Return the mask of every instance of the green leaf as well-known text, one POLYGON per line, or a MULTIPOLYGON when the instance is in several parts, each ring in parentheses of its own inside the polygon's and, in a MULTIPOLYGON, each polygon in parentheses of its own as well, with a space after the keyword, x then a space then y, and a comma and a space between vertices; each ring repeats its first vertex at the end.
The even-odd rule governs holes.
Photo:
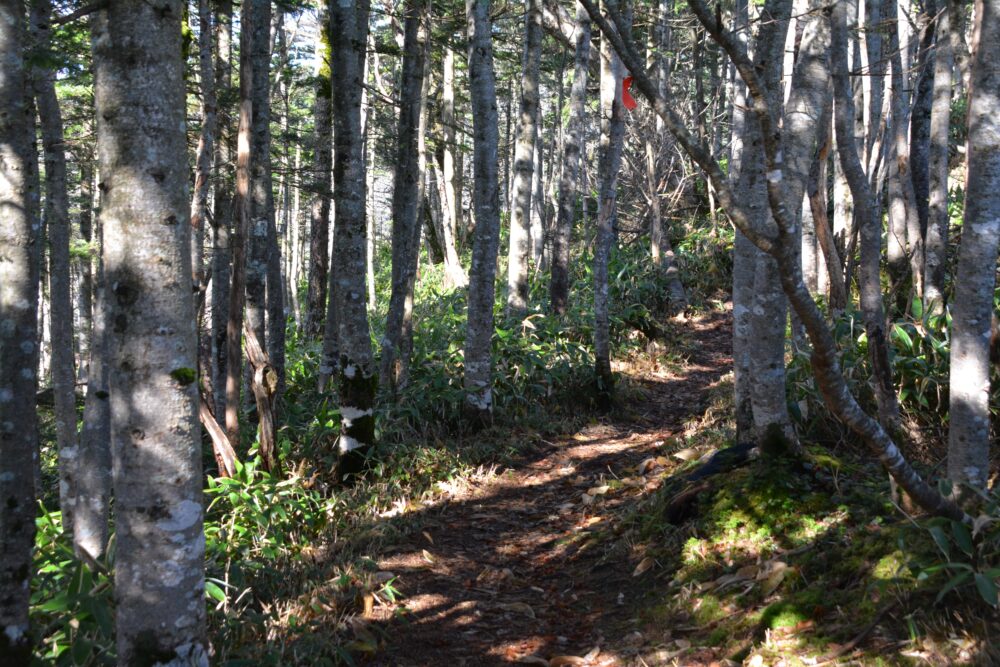
POLYGON ((927 528, 938 547, 942 552, 946 559, 950 560, 951 558, 949 541, 943 529, 938 525, 934 525, 927 528))
POLYGON ((941 601, 945 595, 961 585, 967 582, 971 576, 971 572, 963 572, 951 578, 939 592, 935 600, 935 604, 941 601))
POLYGON ((913 342, 910 336, 903 328, 898 325, 894 324, 893 326, 892 333, 901 341, 905 344, 908 349, 913 349, 913 342))
POLYGON ((998 603, 998 589, 994 580, 982 573, 975 573, 975 579, 976 587, 984 601, 993 607, 997 607, 998 603))
POLYGON ((952 533, 958 547, 969 556, 973 556, 973 542, 971 534, 967 526, 957 521, 952 521, 952 533))
POLYGON ((205 591, 208 597, 217 601, 218 602, 224 602, 226 599, 226 595, 222 588, 215 583, 211 581, 206 580, 205 585, 205 591))

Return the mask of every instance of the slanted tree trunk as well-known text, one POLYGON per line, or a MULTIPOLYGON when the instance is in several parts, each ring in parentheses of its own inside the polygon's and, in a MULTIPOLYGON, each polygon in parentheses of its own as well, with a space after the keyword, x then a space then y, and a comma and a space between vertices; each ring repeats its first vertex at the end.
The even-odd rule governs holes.
POLYGON ((331 6, 330 34, 341 37, 332 46, 332 109, 334 121, 335 149, 334 161, 335 251, 338 266, 331 274, 328 324, 335 308, 339 330, 334 332, 339 360, 330 357, 330 325, 326 327, 323 364, 329 369, 337 368, 341 421, 341 432, 338 446, 341 456, 337 472, 339 478, 347 479, 364 471, 374 443, 375 420, 373 410, 377 379, 371 344, 366 302, 366 215, 365 144, 361 121, 362 90, 370 4, 368 0, 342 0, 331 6))
POLYGON ((1000 233, 1000 104, 997 97, 1000 83, 1000 0, 977 0, 975 7, 976 23, 973 36, 969 91, 966 191, 964 223, 956 277, 951 338, 950 389, 950 415, 948 474, 953 483, 985 489, 989 478, 990 422, 989 401, 990 379, 989 343, 995 284, 995 271, 1000 233))
MULTIPOLYGON (((38 65, 34 65, 31 77, 40 123, 45 163, 45 207, 44 214, 49 244, 49 295, 51 311, 52 379, 57 442, 59 454, 59 494, 63 530, 72 535, 74 510, 78 494, 77 483, 78 450, 73 347, 73 314, 70 281, 70 226, 62 116, 55 90, 55 74, 38 65)), ((33 0, 30 19, 35 62, 41 61, 49 50, 51 3, 47 0, 33 0)))
POLYGON ((315 79, 315 100, 313 110, 315 127, 314 134, 314 158, 311 187, 312 191, 306 326, 307 335, 317 339, 322 335, 327 296, 329 261, 330 186, 332 163, 331 73, 330 68, 331 57, 329 31, 329 3, 325 0, 321 4, 317 19, 319 26, 316 48, 317 69, 315 79))
POLYGON ((929 197, 927 230, 925 242, 924 299, 924 311, 931 315, 941 315, 944 311, 949 219, 948 212, 949 132, 951 109, 951 95, 954 64, 954 56, 952 47, 953 15, 958 8, 952 0, 944 0, 937 16, 930 129, 929 170, 929 197))
POLYGON ((514 157, 508 261, 508 278, 507 310, 512 317, 523 315, 527 308, 529 286, 528 281, 528 264, 531 253, 531 207, 535 149, 538 137, 539 79, 542 33, 542 0, 526 0, 525 35, 521 88, 520 108, 514 157))
POLYGON ((491 343, 494 327, 493 309, 495 293, 495 278, 500 226, 498 164, 499 136, 495 76, 493 66, 492 23, 489 13, 490 0, 466 0, 469 76, 469 85, 473 115, 474 176, 473 203, 475 226, 468 303, 468 320, 464 356, 465 405, 471 420, 477 422, 488 419, 493 411, 491 343))
POLYGON ((0 245, 0 316, 0 422, 0 540, 4 546, 0 552, 0 664, 28 665, 32 656, 28 613, 36 512, 34 475, 38 444, 35 404, 38 359, 37 332, 39 229, 33 226, 36 193, 32 191, 33 127, 26 112, 25 78, 23 58, 24 4, 19 0, 0 1, 0 59, 3 74, 0 78, 0 245))
POLYGON ((423 0, 408 0, 405 9, 403 56, 400 77, 400 110, 398 120, 397 145, 392 202, 392 280, 390 301, 382 347, 380 382, 395 392, 409 364, 409 359, 403 357, 404 331, 412 312, 413 288, 419 254, 420 231, 423 222, 422 185, 424 176, 419 151, 420 128, 423 105, 426 33, 421 24, 423 20, 423 0))
POLYGON ((625 129, 624 108, 622 104, 622 64, 606 38, 601 39, 600 104, 600 123, 601 129, 599 153, 599 193, 596 240, 593 264, 594 296, 594 329, 595 369, 598 394, 608 400, 613 390, 613 376, 611 371, 609 309, 609 263, 611 251, 616 238, 615 225, 618 177, 621 166, 625 129))
MULTIPOLYGON (((929 512, 971 524, 972 519, 952 502, 942 496, 913 470, 887 432, 874 420, 865 414, 849 391, 838 361, 836 344, 822 314, 805 287, 793 242, 797 241, 794 231, 795 224, 782 194, 783 164, 776 134, 772 131, 774 115, 765 93, 765 88, 753 63, 730 33, 720 26, 703 0, 688 0, 699 20, 733 59, 754 97, 753 113, 762 127, 763 145, 768 173, 768 200, 777 225, 777 236, 770 236, 754 229, 746 207, 735 195, 720 167, 708 151, 682 123, 667 98, 660 95, 642 65, 630 36, 616 33, 591 0, 580 0, 603 33, 609 37, 626 66, 630 69, 640 92, 650 100, 679 144, 715 184, 723 207, 728 213, 732 222, 760 249, 778 258, 783 288, 806 330, 813 348, 812 364, 817 382, 830 410, 862 439, 904 489, 929 512)), ((609 15, 617 26, 625 23, 613 6, 609 6, 609 15)))
POLYGON ((115 570, 118 662, 124 665, 139 665, 153 657, 162 664, 209 665, 205 631, 203 506, 200 428, 197 415, 197 336, 191 278, 188 175, 184 127, 185 97, 181 37, 182 3, 176 0, 155 6, 122 0, 111 0, 92 21, 99 166, 103 196, 104 255, 112 324, 109 370, 112 411, 111 419, 117 544, 115 570))
POLYGON ((561 315, 565 313, 568 304, 569 288, 569 256, 581 170, 580 166, 584 140, 583 131, 586 110, 587 82, 591 35, 590 22, 583 6, 578 4, 577 9, 575 40, 574 73, 569 105, 569 120, 564 134, 557 216, 552 235, 550 298, 550 309, 554 314, 561 315))

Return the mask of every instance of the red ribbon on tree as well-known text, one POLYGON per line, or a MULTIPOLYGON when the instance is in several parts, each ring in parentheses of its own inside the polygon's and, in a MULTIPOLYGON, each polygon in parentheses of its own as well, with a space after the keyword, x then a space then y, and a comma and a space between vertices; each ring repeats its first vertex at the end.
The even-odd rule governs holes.
POLYGON ((622 83, 622 101, 623 105, 627 110, 631 111, 635 109, 637 105, 636 100, 630 95, 629 90, 633 81, 633 76, 625 76, 622 83))

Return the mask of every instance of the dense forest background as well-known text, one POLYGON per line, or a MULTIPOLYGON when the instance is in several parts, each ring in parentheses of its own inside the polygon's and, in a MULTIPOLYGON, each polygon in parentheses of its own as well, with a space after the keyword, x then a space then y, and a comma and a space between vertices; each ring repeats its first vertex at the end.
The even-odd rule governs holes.
POLYGON ((1000 2, 947 0, 648 0, 402 1, 0 0, 0 628, 0 665, 439 664, 646 665, 997 664, 1000 516, 996 494, 998 246, 1000 242, 1000 2))

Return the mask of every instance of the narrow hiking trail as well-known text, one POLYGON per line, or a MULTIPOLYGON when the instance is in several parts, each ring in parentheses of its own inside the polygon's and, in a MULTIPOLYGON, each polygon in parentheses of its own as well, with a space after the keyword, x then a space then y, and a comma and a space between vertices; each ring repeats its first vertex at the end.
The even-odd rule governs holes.
MULTIPOLYGON (((666 589, 666 580, 657 579, 653 562, 634 552, 615 530, 616 519, 659 486, 664 472, 684 462, 671 455, 688 419, 700 417, 708 406, 708 393, 731 368, 731 325, 729 312, 715 312, 683 324, 690 355, 682 368, 668 370, 649 363, 630 370, 632 384, 641 390, 633 403, 573 434, 553 439, 508 470, 463 490, 427 512, 418 531, 382 551, 378 568, 397 577, 395 585, 403 596, 397 603, 376 608, 370 618, 385 637, 385 648, 372 659, 372 664, 390 666, 500 665, 513 663, 547 665, 643 665, 664 639, 682 637, 677 628, 653 637, 638 633, 629 600, 654 586, 666 589)), ((712 664, 714 656, 687 653, 684 664, 712 664)))

